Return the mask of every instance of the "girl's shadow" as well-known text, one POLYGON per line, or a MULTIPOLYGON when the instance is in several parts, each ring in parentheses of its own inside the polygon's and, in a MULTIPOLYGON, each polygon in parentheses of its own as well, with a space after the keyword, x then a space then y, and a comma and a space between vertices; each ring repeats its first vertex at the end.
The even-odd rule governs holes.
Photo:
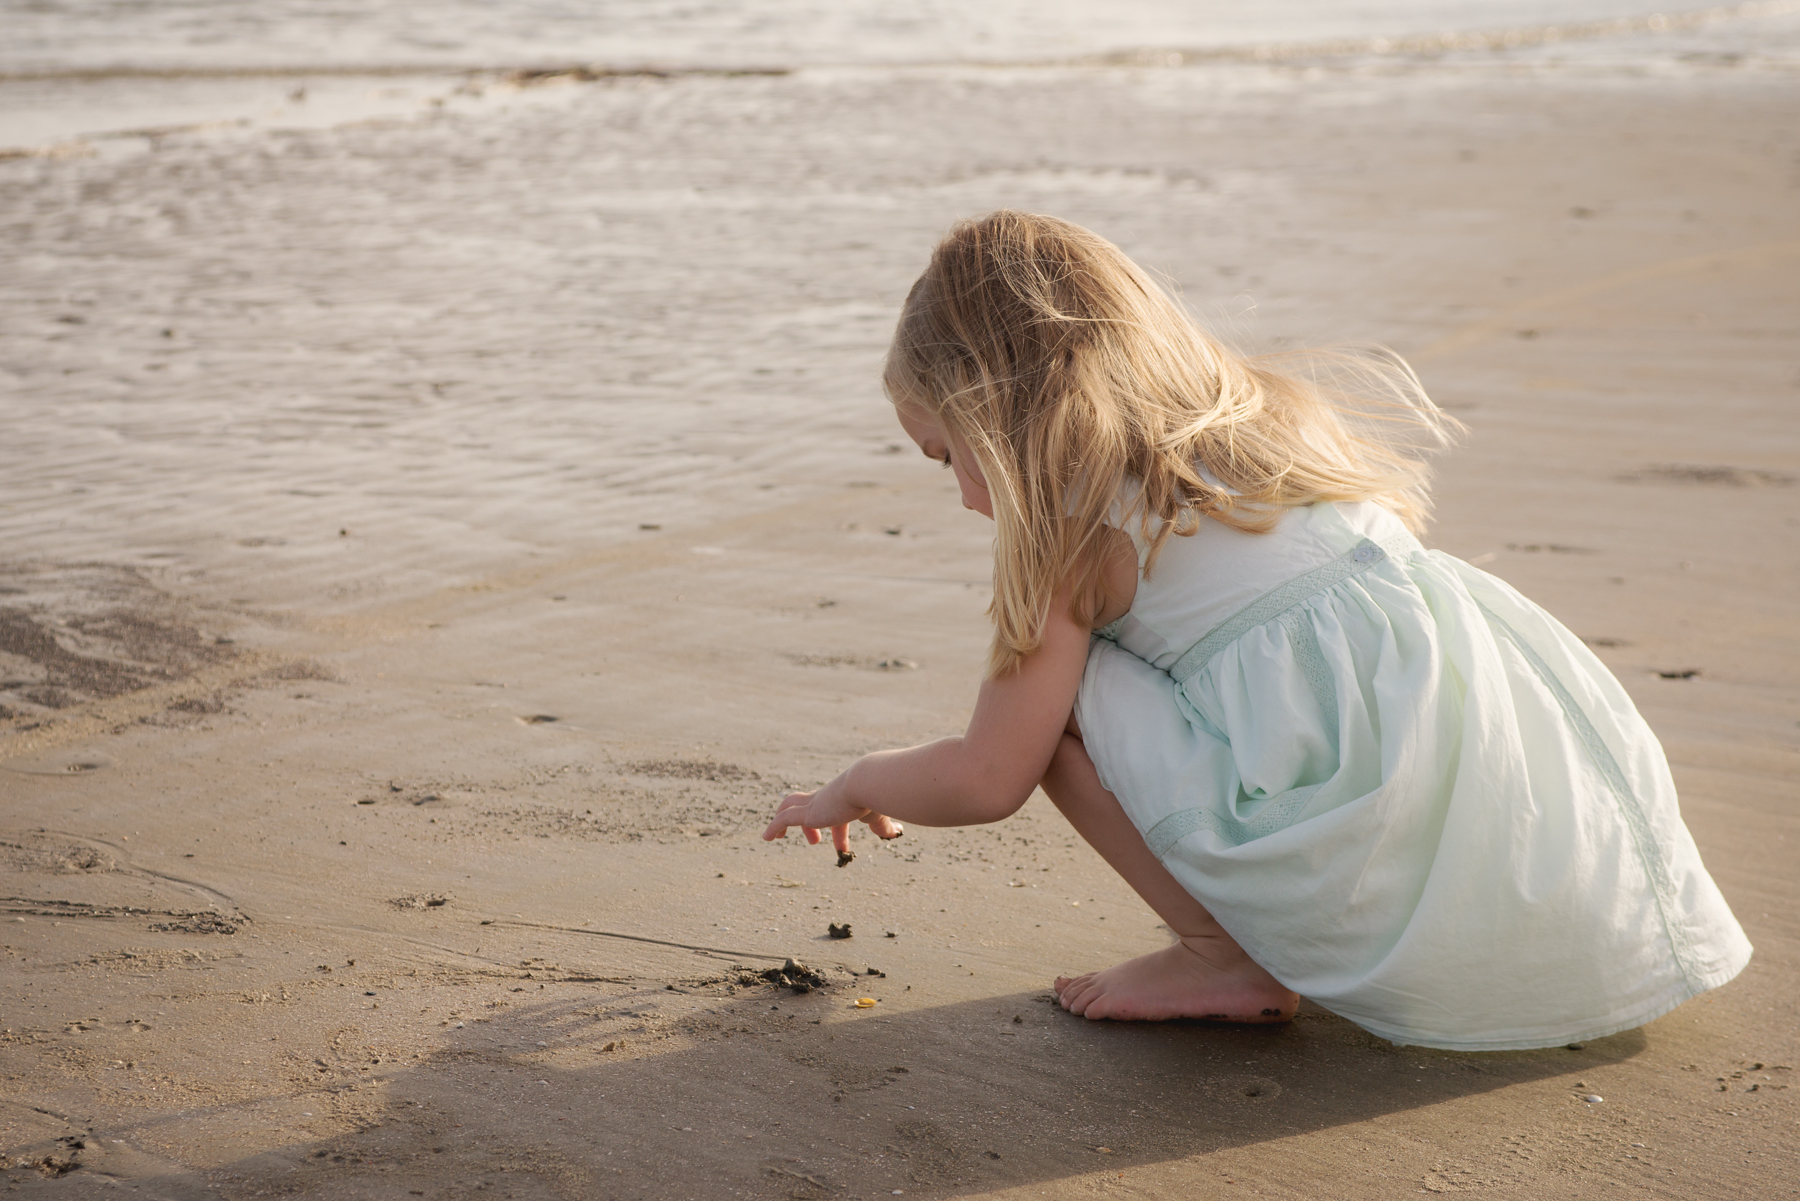
MULTIPOLYGON (((382 1116, 347 1135, 256 1156, 220 1170, 251 1193, 258 1187, 321 1195, 441 1196, 489 1187, 517 1197, 593 1197, 958 1195, 1196 1157, 1537 1082, 1560 1104, 1580 1106, 1572 1085, 1584 1071, 1638 1054, 1646 1040, 1637 1030, 1575 1048, 1470 1055, 1395 1047, 1310 1004, 1286 1027, 1091 1023, 1062 1012, 1045 993, 1018 994, 925 1009, 853 1008, 853 994, 842 987, 801 995, 761 985, 668 1006, 664 989, 538 1004, 450 1031, 443 1049, 385 1081, 382 1116)), ((160 1181, 163 1193, 206 1187, 198 1178, 160 1181)))

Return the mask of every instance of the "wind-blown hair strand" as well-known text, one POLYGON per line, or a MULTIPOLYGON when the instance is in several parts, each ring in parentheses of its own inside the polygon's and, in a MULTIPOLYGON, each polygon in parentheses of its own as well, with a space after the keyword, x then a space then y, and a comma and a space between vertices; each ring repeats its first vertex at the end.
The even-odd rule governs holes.
POLYGON ((1417 532, 1429 513, 1427 454, 1460 428, 1433 405, 1405 361, 1382 349, 1279 355, 1242 355, 1202 330, 1176 301, 1109 241, 1067 221, 1012 210, 958 223, 941 242, 907 299, 887 360, 883 383, 894 404, 931 415, 968 446, 992 496, 996 529, 991 674, 1003 674, 1038 647, 1051 601, 1073 579, 1078 619, 1091 620, 1101 603, 1097 585, 1104 526, 1136 520, 1149 547, 1147 573, 1168 537, 1192 533, 1207 519, 1247 532, 1266 532, 1286 509, 1327 501, 1379 501, 1417 532))

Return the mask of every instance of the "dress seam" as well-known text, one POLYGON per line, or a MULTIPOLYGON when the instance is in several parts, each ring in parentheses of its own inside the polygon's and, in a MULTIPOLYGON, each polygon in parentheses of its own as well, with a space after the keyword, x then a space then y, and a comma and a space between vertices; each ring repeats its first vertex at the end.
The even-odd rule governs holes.
POLYGON ((1675 888, 1657 846, 1649 821, 1613 753, 1591 719, 1539 654, 1502 618, 1477 598, 1475 602, 1491 624, 1526 660, 1559 704, 1609 789, 1633 839, 1640 863, 1648 878, 1664 932, 1683 977, 1696 994, 1704 990, 1700 983, 1705 974, 1697 967, 1694 952, 1680 926, 1670 917, 1675 907, 1675 888))

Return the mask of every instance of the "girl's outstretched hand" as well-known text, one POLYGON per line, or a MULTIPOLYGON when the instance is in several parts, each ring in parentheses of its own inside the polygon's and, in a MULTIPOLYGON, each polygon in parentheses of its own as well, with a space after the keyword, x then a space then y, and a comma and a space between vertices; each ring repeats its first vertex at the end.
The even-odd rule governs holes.
POLYGON ((843 790, 838 780, 816 791, 791 793, 784 798, 763 836, 765 841, 780 839, 792 828, 800 828, 810 845, 821 842, 821 829, 831 829, 833 847, 841 853, 849 850, 848 824, 857 820, 867 824, 876 835, 885 840, 899 837, 905 832, 902 826, 886 816, 852 804, 842 798, 843 790))

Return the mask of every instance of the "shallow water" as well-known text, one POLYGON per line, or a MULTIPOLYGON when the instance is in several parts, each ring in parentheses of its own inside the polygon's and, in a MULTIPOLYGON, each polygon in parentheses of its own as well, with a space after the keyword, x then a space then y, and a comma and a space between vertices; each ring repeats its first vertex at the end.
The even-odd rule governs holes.
MULTIPOLYGON (((713 523, 921 469, 893 426, 876 381, 893 318, 934 237, 954 218, 1005 204, 1061 213, 1105 231, 1260 342, 1354 335, 1419 346, 1447 328, 1437 303, 1373 313, 1360 299, 1372 232, 1302 228, 1319 171, 1360 172, 1361 162, 1324 167, 1337 112, 1391 110, 1396 129, 1433 122, 1436 96, 1488 80, 1580 77, 1593 87, 1650 73, 1793 76, 1795 18, 1504 52, 1348 58, 1286 66, 1223 62, 1181 69, 818 67, 780 76, 625 78, 586 84, 431 93, 432 80, 342 80, 341 109, 317 80, 290 119, 77 144, 71 155, 0 160, 0 382, 6 393, 0 476, 0 558, 134 562, 237 601, 354 608, 532 558, 583 553, 660 528, 703 534, 713 523), (389 90, 381 120, 367 120, 361 89, 389 90)), ((13 81, 11 89, 102 89, 137 116, 154 88, 230 89, 289 88, 292 81, 114 79, 13 81)), ((1380 252, 1383 271, 1402 270, 1469 217, 1446 213, 1380 252)), ((173 24, 142 40, 148 57, 171 54, 173 24)), ((163 19, 125 6, 118 27, 163 19)), ((1374 230, 1397 214, 1353 212, 1374 230)))
POLYGON ((1288 54, 1303 48, 1494 35, 1498 44, 1587 38, 1627 28, 1669 30, 1731 13, 1791 8, 1784 0, 1672 11, 1655 0, 1274 0, 1251 6, 1216 0, 1124 0, 1106 5, 1075 0, 934 0, 900 8, 870 0, 763 0, 759 3, 671 5, 642 0, 582 4, 544 0, 365 5, 352 8, 306 0, 247 5, 221 0, 146 3, 141 0, 0 0, 0 154, 8 148, 43 148, 134 131, 322 126, 467 102, 459 86, 472 71, 488 77, 523 68, 581 65, 606 69, 716 70, 911 64, 1062 62, 1125 54, 1162 63, 1171 52, 1288 54))
POLYGON ((278 0, 249 6, 234 0, 112 0, 4 0, 0 16, 9 33, 0 49, 0 69, 12 71, 112 67, 329 67, 405 65, 490 68, 549 62, 698 65, 795 65, 1012 60, 1070 56, 1144 47, 1211 47, 1534 27, 1665 13, 1671 6, 1648 0, 1268 0, 1252 5, 1215 0, 931 0, 900 6, 873 0, 770 0, 673 5, 657 0, 606 0, 602 4, 547 0, 447 0, 429 5, 389 2, 347 7, 313 0, 278 0))

